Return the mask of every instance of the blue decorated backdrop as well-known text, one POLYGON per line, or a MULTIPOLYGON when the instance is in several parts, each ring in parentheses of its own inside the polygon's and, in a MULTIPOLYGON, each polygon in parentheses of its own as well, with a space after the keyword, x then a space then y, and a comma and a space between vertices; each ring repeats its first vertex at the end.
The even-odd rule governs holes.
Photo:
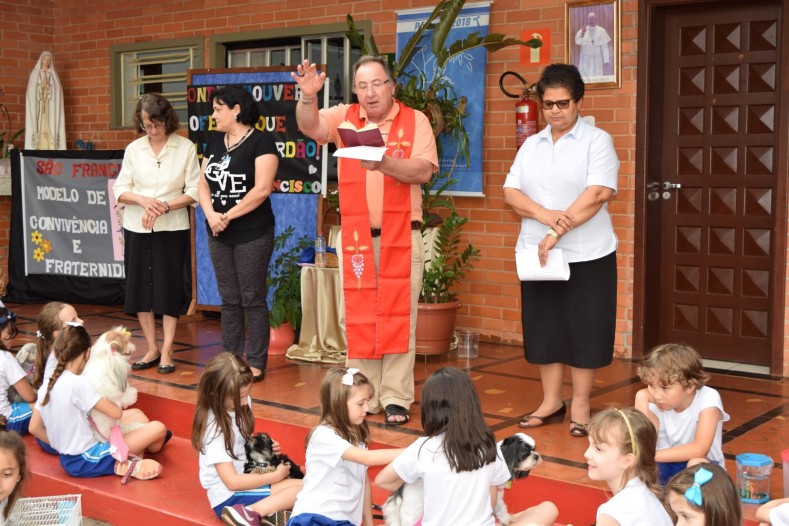
MULTIPOLYGON (((192 72, 190 87, 215 87, 235 84, 253 90, 260 86, 284 85, 282 96, 266 97, 267 89, 262 89, 258 99, 263 126, 275 136, 281 158, 276 180, 276 190, 270 197, 276 221, 275 234, 279 234, 290 226, 294 226, 294 234, 288 241, 285 250, 292 248, 302 236, 314 237, 317 231, 317 210, 319 193, 325 186, 325 170, 322 166, 325 147, 318 148, 316 153, 306 147, 308 143, 295 127, 295 112, 296 100, 286 85, 294 83, 289 74, 281 68, 273 68, 196 70, 192 72), (275 129, 283 125, 281 130, 271 129, 270 121, 275 129), (300 151, 298 143, 305 147, 300 151)), ((195 213, 195 275, 198 307, 219 307, 222 303, 217 290, 213 267, 207 246, 207 236, 204 214, 198 206, 195 213)), ((204 100, 196 98, 194 102, 189 104, 190 137, 198 146, 199 152, 203 135, 212 129, 210 105, 204 100)), ((272 262, 278 257, 276 252, 272 257, 272 262)), ((273 89, 272 94, 281 93, 273 89)), ((269 302, 272 293, 269 289, 269 302)))
MULTIPOLYGON (((464 121, 469 140, 470 152, 470 165, 467 167, 459 163, 454 169, 453 176, 457 181, 450 193, 462 195, 482 195, 482 139, 484 119, 484 95, 487 52, 481 47, 459 55, 453 58, 446 67, 445 74, 459 98, 464 95, 467 99, 467 116, 464 121)), ((467 4, 461 11, 445 42, 451 43, 476 32, 481 36, 488 35, 490 3, 467 4)), ((406 43, 431 13, 433 8, 400 11, 397 15, 397 53, 400 54, 406 43)), ((405 71, 412 71, 417 69, 426 73, 428 83, 432 80, 436 59, 432 51, 432 31, 426 31, 422 38, 411 63, 405 71)), ((442 136, 442 158, 440 162, 442 171, 448 171, 457 151, 457 144, 453 140, 442 136)))
MULTIPOLYGON (((278 235, 289 226, 294 226, 294 234, 288 241, 286 249, 292 248, 303 235, 314 237, 317 230, 317 195, 296 195, 273 193, 270 197, 276 221, 275 234, 278 235)), ((205 217, 200 207, 195 210, 195 247, 197 304, 205 306, 218 306, 222 303, 217 290, 213 267, 207 246, 207 234, 205 224, 205 217)), ((272 263, 276 258, 276 252, 272 257, 272 263)), ((269 302, 273 291, 269 290, 269 302)))

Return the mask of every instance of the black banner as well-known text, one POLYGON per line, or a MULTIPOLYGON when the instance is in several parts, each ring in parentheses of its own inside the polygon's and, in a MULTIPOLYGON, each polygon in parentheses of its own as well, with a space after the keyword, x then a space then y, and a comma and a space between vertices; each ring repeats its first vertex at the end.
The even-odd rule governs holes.
MULTIPOLYGON (((11 301, 32 302, 57 300, 72 303, 85 303, 115 305, 123 303, 125 292, 125 280, 122 274, 118 278, 97 277, 103 273, 65 272, 40 273, 41 269, 26 269, 26 227, 36 214, 35 207, 25 207, 24 197, 39 200, 33 186, 41 186, 36 182, 42 179, 56 180, 66 196, 76 195, 88 202, 89 196, 85 186, 87 179, 98 180, 99 187, 107 190, 110 180, 117 176, 117 171, 85 170, 80 171, 73 169, 66 173, 56 169, 61 166, 81 167, 104 166, 109 163, 98 161, 116 160, 119 166, 124 154, 123 150, 92 151, 46 150, 22 150, 28 166, 43 167, 43 171, 35 169, 26 180, 22 177, 20 150, 12 150, 12 194, 11 227, 9 245, 9 281, 7 299, 11 301)), ((39 228, 28 232, 32 244, 40 237, 38 246, 29 246, 31 255, 35 249, 40 252, 41 260, 33 262, 45 268, 46 259, 56 252, 54 247, 51 252, 40 245, 45 241, 59 240, 63 233, 52 230, 45 232, 39 228)), ((79 222, 92 216, 86 215, 92 208, 105 208, 101 215, 109 223, 114 212, 111 208, 114 200, 106 199, 89 207, 85 204, 71 208, 73 217, 64 218, 79 222)), ((87 262, 96 256, 87 241, 77 245, 72 241, 60 243, 70 249, 71 259, 87 262)), ((112 253, 112 229, 101 236, 108 251, 112 253)), ((43 210, 60 210, 51 204, 43 210)), ((80 268, 91 263, 76 264, 80 268)), ((60 202, 57 206, 64 207, 65 203, 60 202)), ((123 267, 121 259, 119 269, 123 267)))
POLYGON ((295 114, 299 88, 289 74, 294 68, 271 68, 250 68, 246 70, 197 70, 191 72, 191 84, 187 89, 188 119, 189 137, 197 146, 197 156, 201 159, 210 132, 215 131, 215 124, 211 116, 213 110, 210 101, 211 93, 220 87, 235 85, 249 91, 257 102, 261 117, 255 128, 273 135, 280 158, 279 168, 275 182, 275 192, 301 194, 318 194, 322 192, 323 154, 324 148, 315 141, 307 137, 298 129, 295 114))

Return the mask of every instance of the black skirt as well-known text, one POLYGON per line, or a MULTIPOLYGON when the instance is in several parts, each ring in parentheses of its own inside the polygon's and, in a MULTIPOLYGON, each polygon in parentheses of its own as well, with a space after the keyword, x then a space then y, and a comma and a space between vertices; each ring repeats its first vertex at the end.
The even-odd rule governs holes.
POLYGON ((560 363, 579 368, 594 369, 609 365, 613 358, 616 318, 617 280, 616 251, 599 259, 585 262, 570 263, 571 272, 569 281, 535 281, 521 282, 522 317, 525 357, 529 363, 542 365, 560 363))
POLYGON ((178 318, 184 301, 184 274, 189 254, 189 230, 138 233, 124 229, 124 259, 126 275, 126 289, 124 312, 129 315, 135 315, 139 312, 151 312, 178 318))

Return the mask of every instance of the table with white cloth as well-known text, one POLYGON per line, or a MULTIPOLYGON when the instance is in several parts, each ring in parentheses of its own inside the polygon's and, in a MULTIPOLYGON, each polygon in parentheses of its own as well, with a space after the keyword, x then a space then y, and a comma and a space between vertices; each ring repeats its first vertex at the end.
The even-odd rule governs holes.
POLYGON ((340 268, 310 266, 301 267, 301 287, 302 321, 299 342, 290 347, 286 354, 288 358, 305 361, 340 364, 346 363, 347 343, 344 324, 344 302, 340 279, 340 268))

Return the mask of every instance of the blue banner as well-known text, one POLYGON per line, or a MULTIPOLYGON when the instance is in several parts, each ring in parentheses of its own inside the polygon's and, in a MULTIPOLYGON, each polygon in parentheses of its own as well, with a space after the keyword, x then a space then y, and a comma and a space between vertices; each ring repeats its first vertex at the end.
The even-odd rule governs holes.
MULTIPOLYGON (((449 138, 440 137, 442 148, 442 157, 439 161, 442 172, 449 171, 453 162, 457 163, 451 176, 458 181, 452 188, 452 194, 461 195, 482 195, 482 139, 483 135, 486 68, 487 51, 483 46, 455 56, 447 65, 444 74, 452 86, 458 98, 465 96, 467 100, 466 116, 464 123, 468 136, 470 152, 470 164, 466 167, 459 156, 455 161, 458 148, 456 142, 449 138)), ((472 33, 479 33, 480 37, 487 36, 489 28, 490 3, 477 3, 464 6, 446 40, 447 46, 455 41, 464 39, 472 33)), ((397 53, 400 54, 408 41, 430 14, 434 8, 403 11, 397 13, 397 53)), ((427 83, 431 82, 436 70, 435 57, 432 51, 432 31, 426 31, 422 38, 411 62, 405 71, 421 71, 425 73, 427 83)))

